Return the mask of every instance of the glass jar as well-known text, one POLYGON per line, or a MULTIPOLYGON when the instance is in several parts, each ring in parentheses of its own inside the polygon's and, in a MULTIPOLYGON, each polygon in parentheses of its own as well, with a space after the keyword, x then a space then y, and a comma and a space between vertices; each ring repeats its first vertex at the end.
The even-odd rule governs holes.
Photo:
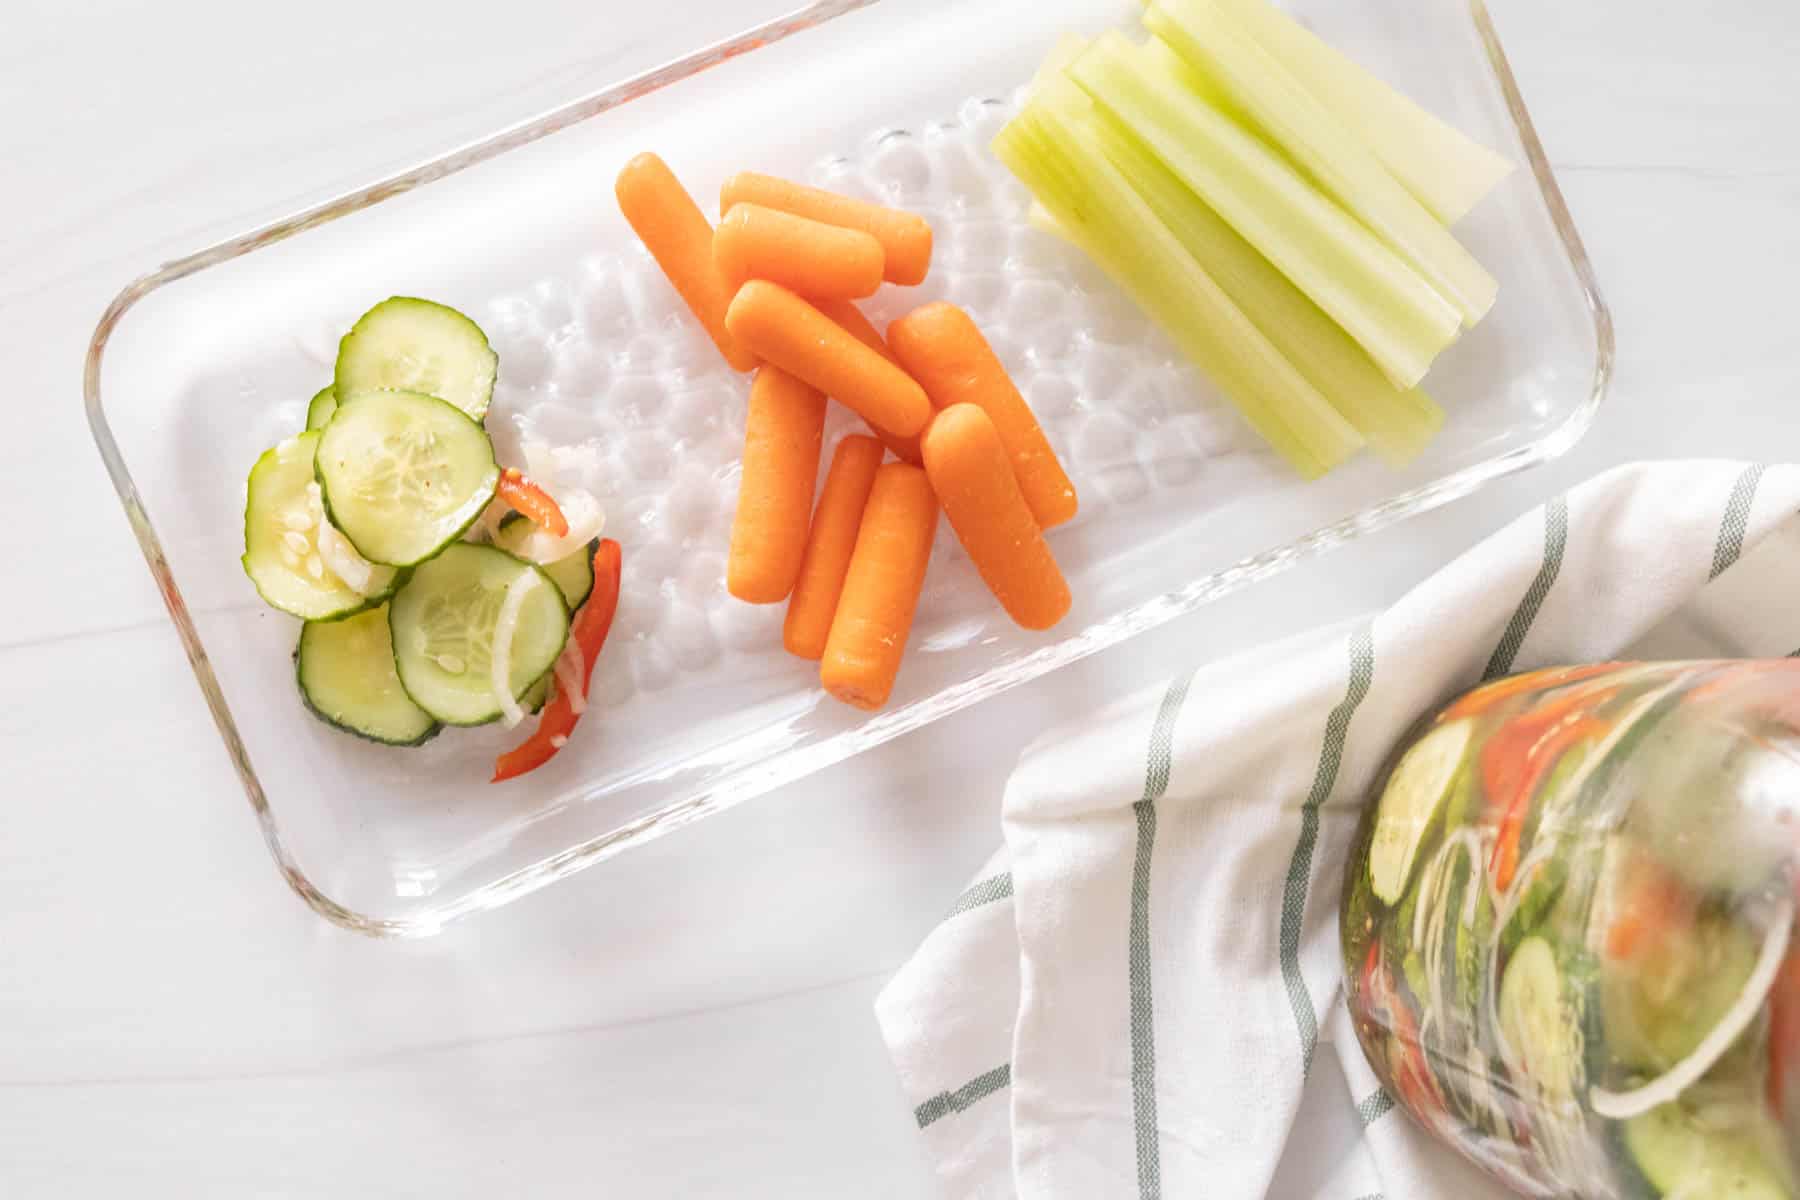
POLYGON ((1462 696, 1412 731, 1377 782, 1348 862, 1341 925, 1348 1005, 1364 1051, 1392 1097, 1422 1124, 1526 1196, 1719 1198, 1729 1200, 1800 1197, 1795 1149, 1800 1118, 1800 945, 1794 945, 1796 804, 1800 802, 1800 661, 1765 662, 1617 663, 1543 670, 1486 684, 1462 696))

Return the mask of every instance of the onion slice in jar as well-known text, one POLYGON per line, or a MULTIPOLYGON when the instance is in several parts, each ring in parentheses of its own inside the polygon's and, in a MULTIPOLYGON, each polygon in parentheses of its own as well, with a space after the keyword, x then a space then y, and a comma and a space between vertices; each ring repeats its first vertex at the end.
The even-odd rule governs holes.
POLYGON ((513 580, 505 594, 496 620, 490 663, 490 684, 501 711, 506 728, 514 728, 523 721, 525 713, 512 692, 510 685, 512 646, 525 600, 542 579, 539 571, 526 570, 513 580))
POLYGON ((1628 1091, 1617 1092, 1594 1085, 1589 1090, 1590 1106, 1596 1114, 1609 1119, 1628 1120, 1677 1099, 1718 1061, 1756 1017, 1776 977, 1786 953, 1794 917, 1794 901, 1782 901, 1764 939, 1759 956, 1740 996, 1716 1025, 1687 1057, 1653 1081, 1628 1091))

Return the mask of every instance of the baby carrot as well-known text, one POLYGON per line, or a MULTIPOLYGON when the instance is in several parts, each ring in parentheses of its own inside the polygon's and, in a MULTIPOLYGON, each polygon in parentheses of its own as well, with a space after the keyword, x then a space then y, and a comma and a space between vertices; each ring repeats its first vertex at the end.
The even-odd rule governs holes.
MULTIPOLYGON (((854 303, 848 300, 818 300, 814 306, 857 339, 897 366, 899 365, 879 331, 854 303)), ((902 437, 869 423, 869 428, 897 457, 917 465, 921 460, 918 435, 902 437)))
POLYGON ((867 297, 881 286, 884 256, 880 242, 866 232, 828 224, 759 205, 745 203, 732 206, 713 236, 714 263, 733 290, 752 278, 768 279, 811 299, 867 297))
POLYGON ((877 468, 821 663, 821 684, 830 695, 845 703, 870 711, 882 707, 890 696, 920 596, 936 528, 938 503, 923 469, 908 464, 891 462, 877 468))
POLYGON ((732 294, 713 262, 713 231, 704 214, 663 161, 653 153, 642 153, 629 160, 615 182, 615 194, 624 216, 732 368, 750 371, 756 364, 755 358, 736 344, 725 327, 724 316, 732 294))
POLYGON ((775 603, 785 598, 793 587, 806 548, 809 512, 816 484, 826 403, 822 394, 781 369, 765 364, 754 376, 748 409, 739 496, 731 533, 727 571, 728 592, 749 603, 775 603))
POLYGON ((873 425, 902 436, 919 434, 931 416, 932 406, 923 389, 906 372, 857 339, 818 310, 786 288, 764 280, 752 280, 741 287, 727 310, 725 321, 731 336, 748 351, 796 376, 848 406, 873 425))
POLYGON ((843 439, 836 448, 812 521, 800 569, 789 603, 784 626, 783 644, 790 653, 805 659, 820 660, 835 615, 871 487, 883 456, 883 446, 873 438, 853 434, 843 439))
POLYGON ((934 406, 941 410, 962 402, 975 404, 987 413, 1008 453, 1021 490, 1040 528, 1047 529, 1071 519, 1077 511, 1077 495, 1034 415, 972 319, 961 309, 944 301, 927 304, 890 324, 887 334, 889 345, 901 365, 925 388, 934 406))
POLYGON ((1010 469, 1007 453, 989 416, 974 404, 957 404, 938 412, 922 439, 925 470, 955 532, 993 594, 1019 626, 1034 630, 1049 629, 1070 610, 1071 593, 1010 469))
POLYGON ((860 201, 843 195, 752 172, 743 172, 730 177, 721 188, 721 215, 738 203, 754 203, 829 224, 867 232, 880 241, 885 253, 884 277, 891 283, 910 286, 922 282, 927 273, 932 249, 932 234, 929 224, 917 214, 860 201))

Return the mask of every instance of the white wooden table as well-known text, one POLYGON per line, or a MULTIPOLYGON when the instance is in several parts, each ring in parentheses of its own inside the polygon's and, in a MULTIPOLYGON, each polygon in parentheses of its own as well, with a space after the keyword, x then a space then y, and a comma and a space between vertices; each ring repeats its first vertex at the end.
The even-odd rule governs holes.
MULTIPOLYGON (((1784 0, 1719 0, 1704 6, 1621 0, 1493 0, 1497 20, 1619 324, 1619 376, 1596 430, 1567 459, 1388 532, 1119 649, 422 944, 379 944, 328 927, 291 896, 274 872, 89 439, 78 401, 81 356, 94 319, 122 282, 163 258, 363 182, 782 9, 792 0, 698 0, 672 5, 513 0, 505 7, 320 0, 282 18, 216 0, 145 6, 119 0, 11 0, 0 46, 0 331, 12 433, 0 444, 0 1031, 0 1195, 610 1195, 932 1196, 934 1189, 869 1011, 876 991, 996 842, 999 788, 1025 732, 1192 661, 1383 603, 1506 518, 1607 464, 1655 455, 1786 457, 1800 452, 1800 345, 1791 283, 1800 259, 1800 12, 1784 0)), ((1347 1132, 1334 1123, 1317 1151, 1286 1165, 1277 1195, 1308 1197, 1347 1132)))

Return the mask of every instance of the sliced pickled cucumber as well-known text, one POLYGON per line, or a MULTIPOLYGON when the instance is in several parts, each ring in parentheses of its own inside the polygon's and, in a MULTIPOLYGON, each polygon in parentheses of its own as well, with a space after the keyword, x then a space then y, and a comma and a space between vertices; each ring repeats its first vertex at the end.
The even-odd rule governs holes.
POLYGON ((1623 1124, 1620 1139, 1629 1167, 1656 1197, 1678 1200, 1793 1200, 1796 1190, 1785 1161, 1781 1132, 1758 1107, 1747 1104, 1712 1113, 1705 1122, 1679 1102, 1662 1105, 1623 1124))
POLYGON ((1446 797, 1456 780, 1472 735, 1470 721, 1455 721, 1434 728, 1406 752, 1392 772, 1379 803, 1369 855, 1369 871, 1375 896, 1390 906, 1400 898, 1412 874, 1420 848, 1429 833, 1441 819, 1446 797))
POLYGON ((367 389, 412 391, 441 398, 479 422, 489 408, 499 360, 479 326, 457 310, 427 300, 396 296, 376 305, 360 318, 340 343, 334 382, 340 396, 367 389))
MULTIPOLYGON (((591 592, 594 584, 593 558, 598 548, 598 538, 576 552, 549 564, 543 564, 542 568, 562 592, 571 610, 578 609, 591 592)), ((501 522, 493 544, 510 553, 517 554, 521 545, 536 528, 528 520, 518 514, 511 514, 501 522)))
POLYGON ((405 567, 428 559, 456 539, 480 516, 495 492, 500 474, 487 433, 464 413, 440 399, 411 391, 346 392, 339 388, 337 410, 319 438, 315 470, 331 520, 366 560, 405 567))
POLYGON ((390 605, 389 618, 398 678, 415 703, 446 725, 478 725, 497 718, 503 709, 492 682, 494 639, 504 597, 521 573, 535 573, 540 584, 527 593, 511 643, 511 668, 506 681, 515 699, 526 696, 554 666, 568 636, 570 617, 560 592, 540 569, 494 547, 459 542, 417 569, 390 605))
POLYGON ((328 385, 314 395, 308 405, 306 424, 306 430, 315 432, 323 429, 337 408, 336 391, 334 385, 328 385))
POLYGON ((440 728, 436 721, 411 701, 401 685, 394 664, 386 606, 330 623, 310 622, 303 627, 296 653, 296 679, 307 708, 329 724, 378 743, 413 747, 431 738, 440 728))
POLYGON ((251 470, 246 493, 244 569, 262 598, 273 607, 310 621, 327 621, 347 616, 381 603, 399 582, 399 574, 391 567, 375 567, 368 595, 353 589, 329 570, 318 552, 318 528, 324 512, 309 486, 314 482, 316 452, 321 435, 309 432, 289 439, 264 453, 251 470))
POLYGON ((1580 1020, 1571 1003, 1553 947, 1544 938, 1534 937, 1522 941, 1506 965, 1499 994, 1498 1019, 1508 1048, 1508 1066, 1553 1098, 1572 1096, 1581 1077, 1584 1040, 1580 1020))

